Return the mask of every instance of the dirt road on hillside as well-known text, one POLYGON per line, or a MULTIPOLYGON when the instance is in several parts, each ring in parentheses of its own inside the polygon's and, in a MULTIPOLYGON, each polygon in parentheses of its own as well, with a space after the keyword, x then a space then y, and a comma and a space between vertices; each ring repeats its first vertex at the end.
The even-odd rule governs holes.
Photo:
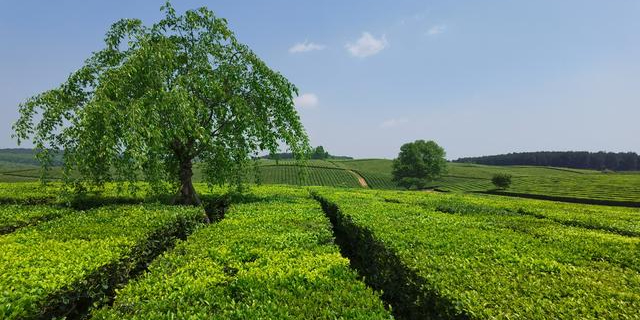
POLYGON ((369 188, 369 187, 366 181, 361 175, 356 172, 351 170, 346 170, 348 171, 355 176, 358 180, 361 187, 365 188, 369 188))

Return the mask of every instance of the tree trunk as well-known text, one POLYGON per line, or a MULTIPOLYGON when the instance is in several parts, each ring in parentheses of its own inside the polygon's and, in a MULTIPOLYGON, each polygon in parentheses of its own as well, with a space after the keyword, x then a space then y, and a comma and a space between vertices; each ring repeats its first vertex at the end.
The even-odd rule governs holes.
POLYGON ((181 186, 175 202, 179 204, 188 205, 200 205, 201 201, 197 194, 192 182, 192 178, 193 174, 192 169, 192 163, 191 159, 183 159, 180 164, 179 175, 181 186))

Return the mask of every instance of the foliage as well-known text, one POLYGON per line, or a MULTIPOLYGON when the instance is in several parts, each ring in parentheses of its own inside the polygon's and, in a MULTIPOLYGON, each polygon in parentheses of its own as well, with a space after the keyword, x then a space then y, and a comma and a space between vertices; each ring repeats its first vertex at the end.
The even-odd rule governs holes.
POLYGON ((491 180, 492 182, 497 188, 502 189, 506 189, 510 186, 512 181, 512 177, 510 174, 504 173, 498 173, 494 174, 491 180))
POLYGON ((151 26, 145 26, 138 19, 123 19, 112 25, 105 38, 106 48, 95 53, 59 87, 36 95, 20 105, 20 117, 13 127, 18 142, 32 138, 44 167, 48 168, 56 154, 62 151, 67 182, 73 182, 72 172, 79 172, 81 182, 89 181, 99 185, 108 181, 137 181, 143 178, 158 190, 164 180, 180 184, 180 200, 185 203, 199 202, 191 184, 192 164, 196 159, 203 164, 204 177, 209 184, 236 180, 237 173, 250 155, 262 150, 276 151, 282 141, 301 159, 309 150, 308 140, 293 103, 293 95, 298 93, 296 87, 280 74, 272 70, 245 45, 239 43, 224 19, 216 17, 213 12, 205 8, 187 11, 179 16, 168 2, 163 8, 166 17, 151 26))
MULTIPOLYGON (((509 194, 525 197, 539 197, 559 201, 625 206, 640 206, 640 173, 619 173, 603 174, 597 171, 546 167, 520 166, 490 166, 461 163, 448 163, 448 172, 437 179, 428 183, 426 187, 444 191, 459 192, 505 192, 496 190, 490 179, 497 173, 507 173, 513 177, 513 182, 509 189, 509 194)), ((319 167, 351 170, 364 177, 370 187, 376 189, 395 189, 399 187, 392 180, 392 161, 384 159, 361 159, 359 160, 308 160, 303 166, 310 169, 300 169, 300 164, 293 160, 281 160, 277 162, 281 168, 261 168, 257 170, 249 169, 248 180, 265 177, 263 183, 274 184, 312 185, 360 187, 355 178, 346 172, 338 173, 333 171, 316 169, 319 167), (308 171, 304 177, 300 175, 299 170, 308 171)), ((0 183, 0 203, 23 203, 23 200, 38 203, 49 202, 60 191, 27 192, 31 195, 27 199, 24 193, 14 191, 27 184, 8 185, 0 183)), ((13 181, 13 178, 36 180, 39 176, 39 168, 32 166, 29 170, 19 167, 7 165, 4 169, 8 176, 0 175, 0 181, 13 181)), ((194 167, 194 182, 203 181, 201 168, 197 163, 194 167)), ((274 160, 259 159, 256 163, 259 167, 277 165, 274 160)))
POLYGON ((318 147, 314 148, 311 154, 311 159, 316 159, 323 160, 329 158, 329 153, 321 146, 316 146, 318 147))
POLYGON ((53 203, 56 201, 59 191, 59 185, 51 184, 43 185, 36 182, 23 182, 19 183, 0 183, 0 204, 27 204, 31 205, 36 204, 44 204, 53 203))
MULTIPOLYGON (((223 221, 203 227, 150 264, 149 272, 137 277, 137 272, 177 238, 183 238, 202 218, 202 209, 153 205, 122 205, 75 212, 62 209, 59 216, 0 236, 0 318, 48 318, 69 314, 89 301, 98 306, 117 290, 114 306, 93 310, 96 318, 345 318, 390 318, 377 294, 392 305, 393 314, 406 318, 438 318, 467 317, 475 319, 508 318, 634 318, 640 305, 640 209, 562 203, 495 196, 316 187, 304 188, 277 186, 253 187, 250 194, 221 194, 229 189, 210 189, 204 184, 195 185, 206 200, 218 198, 232 204, 229 211, 222 210, 223 221), (317 204, 308 197, 307 188, 317 194, 334 226, 330 225, 317 204), (342 246, 338 251, 333 238, 342 246), (362 284, 360 276, 373 290, 362 284)), ((45 205, 4 205, 0 206, 2 218, 28 221, 56 207, 45 205)), ((55 194, 57 185, 0 184, 0 192, 15 196, 15 200, 36 199, 36 192, 55 194)), ((139 193, 118 197, 115 185, 107 184, 101 198, 118 200, 139 199, 139 193)))
MULTIPOLYGON (((333 205, 338 229, 344 227, 352 236, 356 247, 361 248, 366 263, 361 270, 371 284, 382 286, 385 295, 402 298, 398 300, 409 304, 394 305, 394 309, 408 310, 416 318, 438 318, 467 317, 477 319, 504 318, 633 318, 640 305, 640 254, 637 249, 640 239, 599 230, 593 230, 587 226, 575 226, 557 223, 556 219, 565 214, 562 208, 574 206, 578 209, 590 208, 592 217, 598 211, 633 211, 628 209, 594 207, 581 205, 552 204, 548 206, 563 205, 542 216, 532 216, 526 210, 536 210, 538 201, 487 197, 362 190, 341 191, 324 188, 314 188, 328 205, 333 205), (399 271, 405 278, 390 282, 385 280, 399 271), (510 201, 517 202, 521 210, 508 209, 510 201), (502 203, 502 208, 495 203, 502 203)), ((620 216, 620 224, 625 218, 627 227, 633 228, 640 220, 635 209, 636 216, 620 216)), ((573 216, 567 216, 565 221, 572 220, 573 216)))
MULTIPOLYGON (((447 168, 447 173, 437 179, 426 184, 426 187, 445 191, 460 192, 482 192, 489 191, 495 188, 491 181, 494 174, 501 173, 507 173, 513 177, 513 182, 509 189, 513 193, 523 196, 532 195, 547 196, 554 199, 565 201, 570 199, 586 203, 590 202, 613 205, 640 205, 640 173, 625 173, 601 174, 599 171, 545 167, 525 166, 490 166, 461 163, 448 163, 447 168)), ((337 165, 356 171, 365 178, 371 187, 377 189, 394 189, 394 183, 391 176, 392 168, 392 161, 383 159, 364 159, 351 161, 331 161, 337 165), (373 180, 370 175, 374 176, 378 181, 373 180)))
POLYGON ((133 272, 173 242, 175 238, 187 234, 203 217, 202 209, 182 207, 141 206, 114 206, 66 215, 61 218, 18 230, 14 233, 0 237, 0 307, 0 319, 52 318, 72 312, 81 304, 93 301, 97 303, 109 292, 126 282, 133 272))
POLYGON ((640 156, 633 152, 622 152, 618 153, 608 152, 597 152, 597 153, 582 151, 566 151, 564 152, 528 152, 478 157, 462 158, 455 161, 458 162, 473 163, 491 165, 526 165, 545 166, 562 167, 583 169, 604 170, 604 169, 620 171, 640 171, 640 156))
POLYGON ((597 206, 581 204, 545 201, 489 195, 467 194, 454 193, 423 196, 407 193, 385 193, 383 197, 393 202, 411 203, 437 211, 448 213, 462 213, 483 212, 487 213, 530 216, 540 219, 547 219, 566 226, 577 226, 588 229, 607 231, 629 236, 640 237, 640 209, 619 207, 597 206))
POLYGON ((446 162, 444 149, 432 141, 417 140, 414 142, 404 144, 398 156, 393 163, 393 180, 400 186, 407 188, 416 188, 421 189, 425 187, 427 183, 439 177, 446 172, 446 162))
POLYGON ((120 291, 112 307, 94 312, 93 319, 171 319, 175 318, 206 319, 389 319, 390 315, 376 295, 357 279, 356 273, 349 268, 349 261, 341 256, 339 250, 333 243, 329 224, 316 202, 310 199, 304 190, 280 187, 258 187, 241 202, 232 205, 224 220, 201 229, 150 265, 149 272, 120 291))
POLYGON ((3 234, 11 232, 19 228, 36 224, 40 222, 57 218, 69 214, 72 210, 50 206, 40 205, 0 205, 0 234, 3 234))

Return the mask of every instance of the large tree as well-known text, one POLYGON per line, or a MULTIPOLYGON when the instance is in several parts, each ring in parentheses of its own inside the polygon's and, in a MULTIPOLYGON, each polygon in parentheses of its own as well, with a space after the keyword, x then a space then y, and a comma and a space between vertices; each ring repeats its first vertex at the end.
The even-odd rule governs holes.
POLYGON ((105 38, 106 47, 95 53, 59 87, 36 95, 20 105, 20 117, 14 125, 15 135, 19 142, 32 139, 44 167, 50 166, 53 153, 63 152, 66 182, 86 182, 99 185, 109 181, 135 182, 142 179, 156 186, 172 180, 179 189, 177 201, 184 204, 196 204, 200 202, 192 184, 192 166, 195 160, 202 163, 205 180, 212 183, 224 181, 251 155, 260 150, 276 152, 281 144, 286 144, 294 154, 301 156, 309 152, 308 139, 294 106, 293 97, 297 92, 296 87, 280 74, 272 70, 245 45, 239 43, 224 19, 216 17, 213 12, 205 8, 187 11, 180 16, 168 2, 162 8, 166 17, 151 26, 145 26, 138 19, 123 19, 112 25, 105 38))
POLYGON ((399 155, 393 162, 393 180, 400 186, 407 188, 415 188, 420 189, 426 187, 428 183, 446 172, 446 167, 447 163, 445 157, 446 154, 443 148, 433 141, 416 140, 416 141, 402 145, 399 155))

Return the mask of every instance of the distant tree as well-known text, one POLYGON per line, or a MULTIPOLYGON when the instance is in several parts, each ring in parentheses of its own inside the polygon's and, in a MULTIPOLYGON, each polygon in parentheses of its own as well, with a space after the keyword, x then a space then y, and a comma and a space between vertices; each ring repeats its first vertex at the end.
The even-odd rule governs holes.
POLYGON ((509 188, 512 182, 512 177, 510 174, 504 173, 496 173, 498 174, 494 174, 491 181, 498 189, 505 189, 509 188))
POLYGON ((294 106, 293 98, 298 89, 279 73, 272 70, 245 45, 239 43, 224 19, 216 17, 213 12, 205 8, 187 11, 179 16, 168 1, 162 8, 166 17, 149 28, 136 19, 124 19, 114 23, 105 38, 106 48, 95 53, 59 87, 36 95, 20 105, 20 117, 13 127, 19 143, 32 138, 44 167, 49 166, 55 153, 62 150, 67 182, 101 185, 109 181, 147 181, 158 189, 170 180, 178 191, 175 202, 195 205, 200 202, 192 183, 192 166, 195 160, 202 162, 204 179, 211 183, 229 182, 239 172, 238 168, 259 150, 267 150, 274 154, 283 142, 300 158, 309 152, 308 139, 294 106))
POLYGON ((457 159, 455 162, 462 162, 483 164, 490 165, 530 165, 543 166, 564 167, 582 169, 602 170, 607 169, 617 171, 633 171, 640 170, 640 156, 633 152, 618 153, 608 152, 598 152, 594 153, 583 151, 545 151, 541 152, 535 152, 513 153, 498 155, 464 158, 457 159))
POLYGON ((611 153, 607 153, 605 156, 604 164, 605 168, 613 171, 614 170, 618 170, 619 158, 617 154, 611 153))
POLYGON ((393 162, 393 181, 400 186, 407 188, 415 188, 420 189, 426 187, 429 182, 439 177, 446 172, 447 163, 445 158, 446 154, 443 148, 433 141, 416 140, 416 141, 402 145, 399 155, 393 162))
POLYGON ((318 146, 312 151, 311 155, 311 159, 326 159, 329 157, 329 153, 324 150, 323 146, 318 146))

